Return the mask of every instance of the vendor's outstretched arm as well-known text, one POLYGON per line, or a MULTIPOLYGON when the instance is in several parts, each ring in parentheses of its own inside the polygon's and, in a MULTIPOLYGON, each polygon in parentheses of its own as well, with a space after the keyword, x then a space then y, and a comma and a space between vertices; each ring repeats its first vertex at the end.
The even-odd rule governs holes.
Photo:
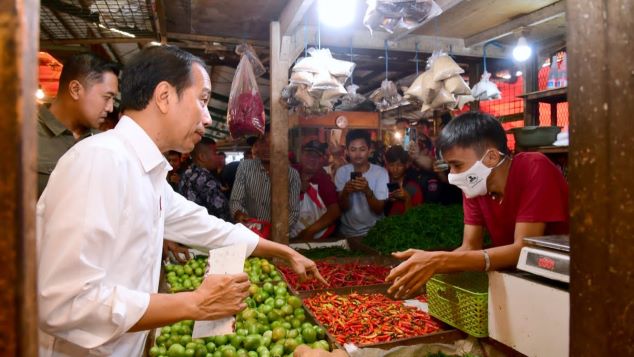
MULTIPOLYGON (((485 256, 481 249, 481 242, 478 246, 477 241, 472 241, 466 245, 478 250, 466 250, 464 246, 453 252, 432 252, 410 249, 404 252, 394 253, 395 257, 407 260, 391 270, 386 280, 393 283, 388 292, 399 298, 412 296, 417 294, 425 283, 436 273, 443 273, 463 271, 483 271, 485 267, 485 256)), ((523 238, 543 235, 545 228, 545 223, 516 223, 514 242, 508 245, 487 249, 490 260, 490 270, 494 270, 514 267, 517 263, 523 243, 523 238)), ((469 238, 476 239, 477 228, 470 233, 474 233, 469 238)))

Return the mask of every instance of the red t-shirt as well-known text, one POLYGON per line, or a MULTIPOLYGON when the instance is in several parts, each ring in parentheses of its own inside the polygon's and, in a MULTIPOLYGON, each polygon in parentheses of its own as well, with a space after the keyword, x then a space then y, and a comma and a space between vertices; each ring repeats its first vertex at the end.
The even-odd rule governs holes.
POLYGON ((526 152, 517 154, 513 157, 502 202, 495 201, 488 195, 467 199, 463 194, 464 224, 484 226, 488 231, 494 246, 508 245, 514 243, 515 224, 519 222, 529 223, 534 222, 542 222, 546 223, 545 235, 554 234, 569 234, 568 185, 559 169, 543 154, 526 152))
MULTIPOLYGON (((422 190, 419 184, 412 180, 410 180, 405 182, 404 188, 406 192, 410 195, 411 205, 413 207, 417 206, 423 203, 423 197, 422 190)), ((390 216, 395 215, 399 215, 405 213, 405 202, 398 200, 392 202, 388 201, 387 203, 389 207, 387 215, 390 216)))
MULTIPOLYGON (((322 169, 321 169, 311 177, 309 181, 310 183, 318 185, 318 192, 326 207, 332 204, 338 203, 338 197, 335 184, 330 176, 322 169)), ((302 167, 299 163, 298 165, 294 165, 294 167, 301 175, 302 171, 302 167)))

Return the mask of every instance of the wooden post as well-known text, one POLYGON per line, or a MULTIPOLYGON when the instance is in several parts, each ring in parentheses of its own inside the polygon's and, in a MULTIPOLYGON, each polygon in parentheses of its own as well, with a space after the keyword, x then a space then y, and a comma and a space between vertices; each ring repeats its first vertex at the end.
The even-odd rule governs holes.
POLYGON ((570 285, 571 319, 570 356, 634 356, 634 245, 632 241, 634 234, 634 161, 634 126, 631 121, 634 110, 634 37, 634 6, 631 0, 567 0, 569 79, 568 94, 570 113, 570 164, 569 173, 571 213, 571 281, 570 285))
POLYGON ((271 176, 272 240, 279 243, 288 244, 289 220, 289 184, 288 169, 289 165, 288 154, 288 111, 280 103, 281 91, 288 82, 289 59, 288 46, 289 36, 281 37, 280 22, 271 22, 270 29, 270 38, 271 44, 270 48, 271 94, 271 176))
MULTIPOLYGON (((530 93, 538 90, 538 71, 539 73, 538 55, 534 54, 526 61, 523 67, 523 89, 524 93, 530 93)), ((524 97, 524 121, 525 126, 539 125, 539 102, 532 100, 528 100, 524 97)))
POLYGON ((0 276, 0 305, 2 309, 0 317, 0 356, 37 356, 38 349, 37 330, 35 225, 36 183, 36 110, 35 93, 37 89, 37 58, 39 31, 39 1, 4 0, 0 4, 0 83, 0 151, 4 157, 0 179, 0 251, 2 255, 2 272, 0 276))

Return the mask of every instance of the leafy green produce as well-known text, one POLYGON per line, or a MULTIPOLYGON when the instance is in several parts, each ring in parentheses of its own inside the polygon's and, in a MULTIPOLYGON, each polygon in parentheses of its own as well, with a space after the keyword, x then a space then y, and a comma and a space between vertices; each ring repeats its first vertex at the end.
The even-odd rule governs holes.
POLYGON ((371 229, 362 242, 384 254, 405 250, 411 248, 427 250, 452 249, 458 247, 462 242, 464 222, 462 206, 458 205, 425 204, 408 210, 405 214, 387 217, 381 220, 371 229))

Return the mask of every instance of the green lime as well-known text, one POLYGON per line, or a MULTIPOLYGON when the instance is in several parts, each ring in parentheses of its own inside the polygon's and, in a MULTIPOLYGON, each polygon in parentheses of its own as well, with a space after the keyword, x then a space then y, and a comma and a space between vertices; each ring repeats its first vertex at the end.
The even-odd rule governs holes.
POLYGON ((309 324, 309 326, 304 327, 303 326, 301 335, 305 343, 311 343, 315 342, 317 338, 315 329, 309 324))
POLYGON ((183 357, 185 354, 186 348, 180 344, 176 343, 171 345, 167 351, 167 356, 170 357, 183 357))

